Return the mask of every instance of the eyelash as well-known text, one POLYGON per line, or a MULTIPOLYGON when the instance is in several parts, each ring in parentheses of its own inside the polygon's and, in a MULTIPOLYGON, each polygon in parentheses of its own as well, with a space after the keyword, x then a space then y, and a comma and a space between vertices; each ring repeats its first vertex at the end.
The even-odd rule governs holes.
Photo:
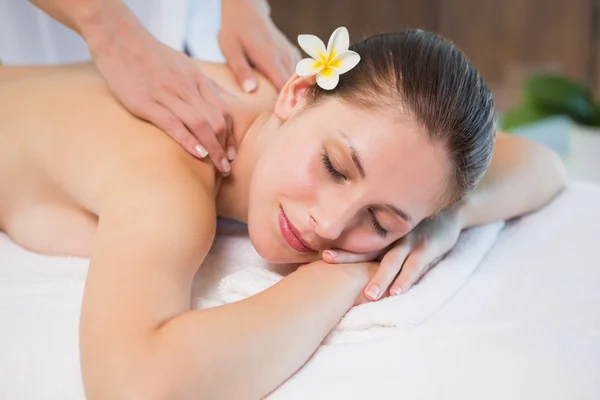
POLYGON ((375 214, 373 210, 370 209, 368 210, 370 215, 372 224, 374 228, 381 237, 384 238, 388 235, 388 231, 382 227, 376 218, 375 214))
POLYGON ((336 181, 342 180, 346 180, 347 178, 341 173, 335 169, 335 168, 332 164, 330 159, 327 153, 323 153, 322 156, 322 161, 325 168, 336 181))
MULTIPOLYGON (((330 159, 327 153, 322 153, 322 162, 326 170, 327 170, 334 180, 338 181, 347 179, 343 174, 336 170, 332 164, 330 159)), ((383 238, 387 237, 388 231, 381 226, 377 219, 372 209, 368 209, 373 227, 379 235, 383 238)))

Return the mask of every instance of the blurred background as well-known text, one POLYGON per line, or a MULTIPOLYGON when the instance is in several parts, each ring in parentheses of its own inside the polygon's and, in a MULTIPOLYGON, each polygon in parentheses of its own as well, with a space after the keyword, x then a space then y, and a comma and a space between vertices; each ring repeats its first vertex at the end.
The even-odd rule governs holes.
POLYGON ((366 34, 412 28, 418 28, 438 33, 454 41, 467 55, 492 89, 499 112, 506 111, 518 102, 524 77, 534 71, 542 70, 562 73, 593 89, 600 96, 600 82, 598 78, 600 61, 600 35, 598 16, 600 9, 600 0, 328 0, 271 0, 272 19, 292 42, 296 44, 296 36, 301 33, 312 33, 326 41, 333 30, 339 26, 347 26, 353 41, 366 34))

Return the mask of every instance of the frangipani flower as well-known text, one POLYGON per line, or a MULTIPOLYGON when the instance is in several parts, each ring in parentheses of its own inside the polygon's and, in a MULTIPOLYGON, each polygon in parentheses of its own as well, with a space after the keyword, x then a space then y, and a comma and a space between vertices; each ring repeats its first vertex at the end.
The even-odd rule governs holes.
POLYGON ((298 42, 300 46, 311 58, 306 58, 300 61, 296 66, 296 73, 300 76, 311 76, 317 74, 317 84, 322 88, 326 90, 331 90, 335 88, 339 81, 339 75, 349 71, 357 65, 360 60, 359 54, 348 49, 350 44, 348 30, 344 27, 340 27, 333 32, 326 48, 322 40, 313 35, 307 34, 298 35, 298 42))

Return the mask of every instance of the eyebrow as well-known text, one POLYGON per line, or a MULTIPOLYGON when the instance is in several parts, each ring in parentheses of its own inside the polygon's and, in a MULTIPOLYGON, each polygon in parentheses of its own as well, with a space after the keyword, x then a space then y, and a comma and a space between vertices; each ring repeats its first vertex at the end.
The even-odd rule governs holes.
MULTIPOLYGON (((348 137, 340 128, 338 131, 344 139, 346 147, 349 149, 351 156, 352 160, 360 175, 363 180, 366 175, 359 156, 357 151, 348 137)), ((399 208, 389 204, 384 205, 412 226, 412 218, 405 212, 399 208)))
POLYGON ((365 177, 365 173, 359 156, 358 153, 348 137, 341 129, 338 129, 339 133, 343 136, 346 146, 350 151, 352 160, 360 175, 363 180, 365 177))
POLYGON ((388 204, 385 205, 400 217, 400 218, 404 219, 409 225, 413 226, 412 220, 410 216, 407 213, 400 209, 392 205, 388 204))

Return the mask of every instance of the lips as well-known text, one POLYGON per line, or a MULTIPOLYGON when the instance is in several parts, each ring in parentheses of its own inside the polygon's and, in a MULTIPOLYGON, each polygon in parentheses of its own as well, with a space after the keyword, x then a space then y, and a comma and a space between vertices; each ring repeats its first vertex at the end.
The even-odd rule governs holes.
POLYGON ((307 245, 303 240, 301 235, 295 227, 291 223, 287 218, 282 208, 279 208, 279 223, 282 235, 285 240, 294 250, 304 253, 315 251, 307 245))

